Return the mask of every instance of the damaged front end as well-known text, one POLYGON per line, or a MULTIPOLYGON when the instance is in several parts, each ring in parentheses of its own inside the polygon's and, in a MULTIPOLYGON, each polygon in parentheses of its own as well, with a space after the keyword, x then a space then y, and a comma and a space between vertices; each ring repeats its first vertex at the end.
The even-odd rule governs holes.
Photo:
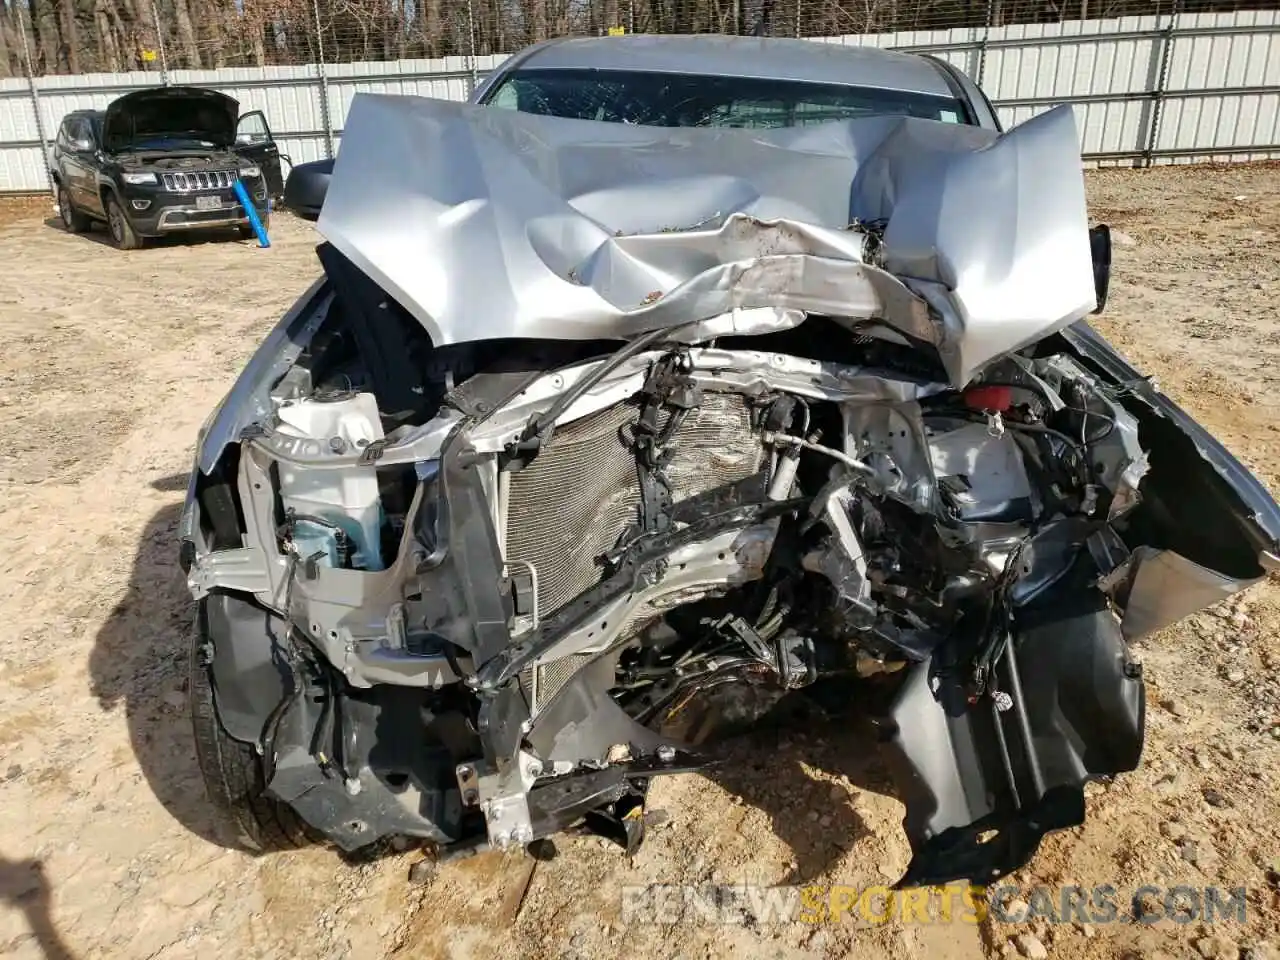
POLYGON ((1252 582, 1276 556, 1280 509, 1236 461, 1078 321, 1098 303, 1070 112, 1054 112, 1002 136, 915 120, 852 121, 798 132, 632 130, 395 98, 358 99, 322 219, 324 277, 281 322, 205 430, 183 525, 183 559, 202 611, 202 649, 223 731, 259 752, 264 791, 347 850, 398 834, 456 847, 523 844, 584 823, 634 849, 649 779, 708 763, 716 741, 752 726, 785 699, 821 685, 849 685, 880 705, 914 855, 903 884, 999 878, 1028 860, 1045 832, 1082 822, 1084 782, 1134 768, 1142 751, 1144 687, 1126 644, 1252 582), (377 165, 393 155, 376 131, 448 144, 408 184, 425 225, 387 232, 377 165), (1031 204, 1044 175, 1058 178, 1056 202, 1031 204), (1017 210, 1019 246, 1010 246, 1007 226, 1017 210))

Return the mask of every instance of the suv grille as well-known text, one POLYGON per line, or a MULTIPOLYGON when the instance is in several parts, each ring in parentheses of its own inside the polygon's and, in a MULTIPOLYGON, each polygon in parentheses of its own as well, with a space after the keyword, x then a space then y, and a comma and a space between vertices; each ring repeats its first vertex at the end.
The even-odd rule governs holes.
POLYGON ((189 192, 230 188, 239 176, 236 170, 224 170, 222 171, 206 171, 186 173, 162 173, 162 184, 166 190, 174 192, 189 192))

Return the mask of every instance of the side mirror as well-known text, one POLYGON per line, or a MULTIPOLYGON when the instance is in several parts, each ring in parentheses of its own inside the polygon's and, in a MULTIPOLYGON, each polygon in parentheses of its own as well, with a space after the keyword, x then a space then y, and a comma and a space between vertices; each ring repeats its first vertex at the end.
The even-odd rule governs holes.
POLYGON ((319 217, 334 166, 334 160, 326 159, 298 164, 291 169, 284 188, 284 207, 296 215, 305 219, 314 220, 319 217))
POLYGON ((1101 313, 1107 301, 1112 259, 1112 243, 1109 225, 1102 224, 1090 229, 1089 235, 1096 299, 1096 306, 1093 313, 1101 313))

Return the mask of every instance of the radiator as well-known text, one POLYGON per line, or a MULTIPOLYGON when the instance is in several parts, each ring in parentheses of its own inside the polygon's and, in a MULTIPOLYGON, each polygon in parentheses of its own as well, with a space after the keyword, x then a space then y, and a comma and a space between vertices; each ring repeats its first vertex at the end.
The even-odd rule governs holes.
MULTIPOLYGON (((641 495, 634 453, 622 441, 623 426, 637 421, 641 406, 633 399, 556 429, 550 441, 529 466, 511 476, 507 515, 506 557, 511 561, 524 561, 537 569, 539 615, 546 617, 601 581, 603 570, 601 558, 616 545, 624 532, 638 521, 641 495)), ((741 395, 707 392, 701 405, 687 416, 668 445, 671 455, 666 471, 676 502, 756 474, 764 463, 764 451, 758 435, 752 431, 750 411, 741 395)), ((575 657, 573 666, 553 664, 540 668, 537 699, 544 703, 580 666, 575 657)))

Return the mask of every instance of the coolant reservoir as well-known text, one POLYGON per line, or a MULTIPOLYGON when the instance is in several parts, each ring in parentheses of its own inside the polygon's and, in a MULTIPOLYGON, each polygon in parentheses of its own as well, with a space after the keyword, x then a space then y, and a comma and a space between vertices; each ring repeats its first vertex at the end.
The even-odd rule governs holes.
MULTIPOLYGON (((280 461, 279 466, 280 491, 284 510, 296 514, 291 537, 301 557, 332 566, 339 566, 340 539, 334 527, 340 528, 350 543, 351 567, 368 570, 383 569, 380 546, 381 506, 375 466, 302 467, 280 461)), ((281 435, 317 441, 322 448, 340 453, 356 453, 384 436, 375 397, 366 392, 331 401, 308 399, 282 404, 277 410, 281 435)))

